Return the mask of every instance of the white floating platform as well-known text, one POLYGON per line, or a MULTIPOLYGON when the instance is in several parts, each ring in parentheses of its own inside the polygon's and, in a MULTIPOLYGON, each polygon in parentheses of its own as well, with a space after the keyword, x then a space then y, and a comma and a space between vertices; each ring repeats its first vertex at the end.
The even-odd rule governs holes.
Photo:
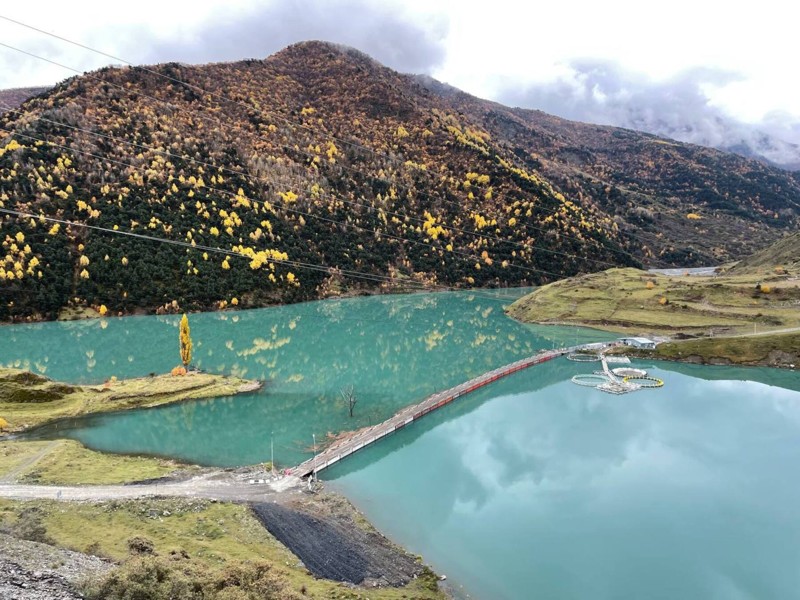
POLYGON ((617 356, 613 355, 609 356, 608 355, 605 357, 607 363, 612 364, 629 364, 631 363, 630 359, 626 356, 617 356))

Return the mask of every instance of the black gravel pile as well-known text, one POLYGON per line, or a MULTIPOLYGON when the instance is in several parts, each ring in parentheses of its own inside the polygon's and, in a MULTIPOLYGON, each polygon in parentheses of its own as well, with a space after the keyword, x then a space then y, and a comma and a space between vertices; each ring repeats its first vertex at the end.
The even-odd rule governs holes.
POLYGON ((356 584, 373 583, 377 585, 402 586, 421 572, 421 566, 411 557, 391 544, 380 534, 363 530, 346 518, 321 518, 304 511, 272 503, 259 503, 251 505, 254 513, 271 534, 293 552, 315 577, 356 584))
POLYGON ((362 583, 368 576, 368 559, 359 546, 335 525, 303 512, 290 509, 274 503, 262 503, 253 506, 254 512, 270 533, 294 553, 316 577, 358 584, 362 583))

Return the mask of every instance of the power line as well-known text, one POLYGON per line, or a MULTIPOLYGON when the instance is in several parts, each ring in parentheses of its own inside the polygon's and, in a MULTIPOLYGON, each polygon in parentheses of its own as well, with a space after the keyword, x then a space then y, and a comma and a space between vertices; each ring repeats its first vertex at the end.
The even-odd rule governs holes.
MULTIPOLYGON (((133 63, 124 59, 58 35, 43 30, 22 22, 0 15, 0 18, 21 26, 120 62, 192 90, 223 101, 240 106, 248 111, 255 110, 264 113, 261 107, 257 108, 171 76, 159 72, 145 66, 137 66, 133 63)), ((385 159, 392 160, 388 156, 364 145, 355 143, 333 135, 327 135, 333 140, 367 152, 375 156, 381 156, 385 159)), ((80 74, 78 70, 4 43, 0 43, 3 46, 80 74)), ((303 123, 294 123, 284 117, 273 112, 270 116, 285 123, 290 127, 299 127, 307 130, 313 134, 319 134, 316 130, 303 123)), ((89 74, 84 75, 128 92, 127 88, 89 74)), ((594 259, 586 257, 580 259, 614 267, 619 266, 615 263, 594 259)), ((621 253, 638 261, 638 258, 621 248, 609 248, 610 251, 621 253)), ((526 224, 528 228, 543 232, 550 231, 542 227, 526 224)), ((409 194, 413 191, 407 186, 401 183, 397 185, 409 194)), ((586 241, 563 233, 562 237, 582 242, 586 241)), ((167 101, 145 94, 140 94, 159 102, 165 103, 167 101)), ((430 200, 430 195, 423 191, 415 191, 418 195, 426 197, 430 200)), ((461 206, 442 197, 441 201, 453 205, 461 206)), ((344 165, 338 166, 356 173, 361 173, 344 165)), ((478 232, 465 232, 483 237, 487 236, 478 232)), ((303 151, 298 151, 312 157, 312 155, 303 151)), ((557 252, 544 249, 538 249, 547 252, 557 252)))
MULTIPOLYGON (((349 227, 390 239, 430 248, 437 251, 442 249, 430 243, 419 240, 414 240, 379 231, 366 228, 356 224, 339 221, 311 213, 290 208, 284 203, 275 202, 279 207, 286 211, 316 219, 340 226, 349 227)), ((131 163, 105 157, 48 140, 44 138, 14 131, 0 126, 0 130, 14 136, 43 142, 55 147, 81 154, 106 162, 136 169, 140 168, 131 163)), ((562 275, 542 269, 509 263, 508 267, 513 267, 517 269, 536 274, 551 275, 559 279, 564 277, 562 275)), ((471 254, 458 250, 453 250, 449 253, 475 261, 479 261, 483 259, 475 254, 471 254)), ((225 196, 236 197, 235 193, 211 186, 204 185, 205 188, 225 196)))
MULTIPOLYGON (((95 225, 53 217, 5 208, 0 208, 0 213, 41 221, 56 223, 72 227, 81 228, 115 234, 138 239, 164 243, 199 251, 205 251, 228 256, 245 258, 252 260, 247 254, 218 247, 181 241, 128 231, 112 229, 95 225)), ((385 276, 360 272, 291 260, 270 258, 270 262, 294 267, 322 272, 329 274, 340 274, 350 277, 387 282, 400 282, 397 279, 385 276)), ((422 286, 418 289, 427 289, 422 286)))
MULTIPOLYGON (((410 289, 422 292, 458 291, 471 293, 476 296, 491 300, 498 300, 498 295, 483 295, 487 288, 478 288, 464 289, 443 285, 433 285, 412 280, 400 279, 388 276, 332 267, 299 261, 283 259, 270 259, 271 262, 296 268, 315 271, 333 275, 338 275, 375 282, 381 282, 395 284, 401 289, 410 289)), ((70 227, 81 228, 138 239, 182 247, 188 250, 201 251, 252 260, 247 254, 218 247, 181 241, 145 234, 113 229, 90 224, 12 209, 0 208, 1 213, 34 220, 62 224, 70 227)))
MULTIPOLYGON (((271 184, 269 180, 262 176, 252 175, 244 171, 227 167, 220 167, 212 163, 174 153, 145 144, 136 143, 117 136, 113 136, 68 124, 41 116, 36 116, 37 120, 49 123, 105 139, 117 141, 135 148, 149 151, 214 169, 218 169, 223 172, 238 175, 251 180, 271 184)), ((448 225, 448 230, 530 250, 566 257, 575 258, 612 267, 617 265, 608 261, 586 257, 582 257, 566 252, 533 246, 516 240, 504 239, 494 235, 464 229, 448 225)), ((384 214, 420 223, 426 223, 424 219, 381 208, 384 214)), ((371 210, 376 210, 375 206, 341 198, 336 198, 337 202, 371 210)), ((25 115, 24 111, 14 108, 7 104, 2 103, 7 112, 25 115)), ((312 158, 316 155, 301 150, 291 149, 312 158)), ((511 263, 512 268, 530 268, 511 263)), ((91 121, 98 123, 100 119, 87 117, 91 121)), ((541 272, 553 275, 560 276, 546 271, 541 272)), ((364 174, 359 171, 352 171, 360 175, 364 174)), ((313 219, 318 216, 312 214, 313 219)), ((411 242, 408 238, 401 238, 411 242)), ((289 149, 286 145, 283 150, 289 149)))
MULTIPOLYGON (((39 120, 106 139, 117 141, 136 148, 147 150, 177 159, 194 163, 224 172, 235 174, 251 180, 270 184, 271 182, 263 177, 251 175, 243 171, 222 167, 203 161, 179 155, 144 144, 140 144, 117 137, 93 131, 43 117, 38 115, 35 120, 39 120)), ((614 264, 608 262, 579 256, 561 251, 535 247, 513 240, 508 240, 495 236, 448 226, 448 230, 471 235, 530 250, 534 250, 566 257, 575 258, 608 265, 614 264)), ((336 202, 372 210, 381 209, 385 214, 421 223, 426 223, 424 219, 398 213, 368 204, 364 204, 336 197, 336 202)), ((509 263, 509 267, 561 277, 561 275, 541 269, 509 263)), ((418 243, 418 241, 387 233, 382 233, 374 230, 367 231, 395 239, 399 239, 411 243, 418 243)), ((326 219, 313 213, 308 213, 289 208, 285 204, 280 204, 285 210, 318 219, 326 219)), ((457 250, 451 251, 451 253, 480 260, 477 255, 457 250)), ((10 111, 24 116, 25 113, 6 104, 2 103, 10 111)), ((133 164, 125 163, 129 166, 136 168, 133 164)), ((115 159, 105 159, 113 162, 115 159)), ((8 133, 13 130, 5 129, 8 133)), ((79 152, 84 152, 79 150, 73 150, 79 152)), ((432 243, 431 247, 436 248, 432 243)))

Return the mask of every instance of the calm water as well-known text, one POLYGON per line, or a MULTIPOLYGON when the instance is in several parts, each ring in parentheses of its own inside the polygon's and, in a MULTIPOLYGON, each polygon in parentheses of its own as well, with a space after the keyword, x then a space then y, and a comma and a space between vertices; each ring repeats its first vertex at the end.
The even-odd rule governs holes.
MULTIPOLYGON (((570 384, 569 377, 597 367, 559 359, 514 375, 438 411, 325 473, 331 485, 345 492, 381 530, 427 560, 476 599, 706 600, 782 599, 800 597, 800 479, 793 476, 800 461, 800 374, 785 371, 665 364, 645 365, 667 383, 664 388, 617 397, 570 384)), ((304 457, 313 437, 382 420, 406 404, 541 348, 608 338, 602 333, 564 328, 525 327, 503 316, 501 307, 511 299, 461 293, 342 300, 236 313, 191 315, 198 367, 269 380, 260 394, 106 416, 63 424, 45 434, 74 437, 93 447, 112 451, 166 454, 207 464, 238 465, 268 460, 271 437, 279 464, 294 464, 304 457), (352 420, 339 391, 352 384, 359 400, 352 420)), ((177 363, 177 317, 142 317, 0 328, 0 362, 36 370, 58 379, 87 382, 166 371, 177 363)))
MULTIPOLYGON (((72 437, 95 449, 120 452, 168 455, 203 464, 228 466, 254 463, 270 459, 270 440, 274 440, 276 463, 293 466, 308 456, 313 434, 321 441, 327 434, 382 421, 402 407, 469 378, 542 348, 608 338, 606 334, 579 329, 523 326, 503 316, 502 308, 522 293, 514 290, 488 294, 453 293, 376 297, 319 302, 259 310, 191 315, 190 320, 195 349, 194 364, 204 370, 267 380, 267 387, 257 394, 84 419, 46 430, 41 434, 72 437), (352 385, 358 398, 352 419, 341 390, 352 385)), ((166 372, 178 362, 178 317, 141 317, 0 327, 0 363, 39 371, 52 378, 74 382, 100 382, 112 376, 127 377, 166 372)))
POLYGON ((351 497, 374 523, 390 537, 425 558, 464 587, 472 597, 484 599, 601 599, 696 600, 788 599, 800 596, 800 479, 795 477, 800 451, 800 374, 772 371, 681 366, 680 372, 662 364, 649 371, 667 382, 664 388, 615 397, 569 383, 569 376, 592 368, 561 359, 507 378, 401 432, 326 472, 333 485, 351 497), (739 379, 744 375, 765 381, 775 375, 794 390, 739 379))

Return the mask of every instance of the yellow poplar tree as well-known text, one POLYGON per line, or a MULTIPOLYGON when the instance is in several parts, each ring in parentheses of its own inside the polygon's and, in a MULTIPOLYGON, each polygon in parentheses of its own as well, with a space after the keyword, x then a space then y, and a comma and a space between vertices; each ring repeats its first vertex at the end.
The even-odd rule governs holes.
POLYGON ((190 329, 187 315, 183 314, 180 324, 179 338, 181 359, 185 367, 188 366, 191 361, 192 353, 192 341, 190 335, 190 329))

